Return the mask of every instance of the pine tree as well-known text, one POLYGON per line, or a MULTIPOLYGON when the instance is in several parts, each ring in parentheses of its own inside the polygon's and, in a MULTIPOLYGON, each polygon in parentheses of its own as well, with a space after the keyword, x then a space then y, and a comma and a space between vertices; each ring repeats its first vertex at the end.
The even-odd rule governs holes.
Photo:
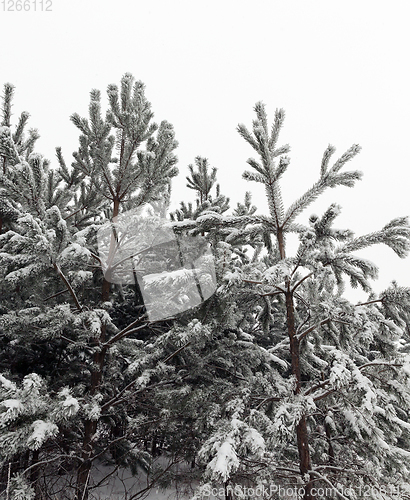
POLYGON ((70 497, 87 498, 93 483, 93 464, 102 459, 136 473, 139 466, 146 470, 148 488, 168 484, 178 476, 171 465, 184 461, 191 462, 190 474, 181 479, 203 478, 195 498, 206 498, 211 486, 220 486, 228 500, 242 495, 244 486, 290 486, 303 489, 303 498, 365 498, 370 490, 375 498, 394 498, 397 488, 409 487, 407 462, 410 451, 410 342, 410 290, 395 283, 379 295, 372 292, 371 281, 377 277, 377 267, 355 253, 377 243, 387 244, 399 257, 405 257, 410 247, 410 227, 406 218, 396 218, 374 233, 358 237, 334 226, 341 209, 334 203, 320 216, 312 214, 305 225, 298 218, 328 187, 353 186, 362 174, 342 169, 361 150, 356 144, 331 165, 332 145, 324 153, 318 181, 287 209, 283 206, 280 181, 289 165, 288 146, 277 147, 285 112, 278 110, 270 131, 264 106, 258 102, 252 134, 243 124, 237 129, 260 157, 248 160, 251 169, 243 177, 264 184, 270 213, 259 216, 249 193, 228 216, 229 200, 220 193, 215 170, 200 156, 190 168, 189 187, 197 192, 196 209, 185 203, 166 221, 171 179, 176 173, 175 140, 172 126, 166 122, 156 125, 142 85, 126 73, 119 87, 108 86, 109 109, 103 119, 99 91, 92 90, 88 119, 73 114, 72 121, 81 131, 79 148, 69 169, 57 147, 58 170, 50 169, 49 162, 33 150, 37 133, 22 137, 28 114, 23 114, 14 134, 10 127, 12 86, 5 86, 0 144, 0 207, 3 225, 0 237, 0 451, 1 480, 10 498, 51 496, 57 492, 51 478, 58 478, 70 497), (369 293, 367 301, 353 305, 343 293, 345 280, 369 293), (125 250, 123 261, 133 266, 124 282, 114 278, 125 264, 114 260, 119 247, 125 250), (296 232, 300 245, 293 256, 287 254, 286 235, 296 232), (163 452, 169 463, 163 468, 153 466, 153 457, 163 452), (207 273, 192 264, 198 256, 204 257, 207 273), (172 302, 182 305, 171 318, 169 313, 172 302), (105 233, 107 256, 98 244, 105 233), (322 496, 317 488, 331 488, 322 496), (143 303, 151 289, 150 304, 143 303))
MULTIPOLYGON (((79 117, 76 113, 72 117, 72 121, 82 132, 79 151, 74 154, 76 162, 74 166, 84 173, 88 181, 106 198, 112 202, 112 218, 118 218, 123 202, 135 208, 150 200, 154 199, 168 186, 170 179, 178 173, 175 167, 176 157, 173 152, 177 145, 172 126, 164 121, 158 126, 152 122, 153 115, 150 104, 144 95, 144 85, 140 82, 134 82, 132 75, 127 74, 122 78, 120 90, 115 84, 108 87, 109 109, 104 120, 101 115, 100 91, 92 90, 89 111, 89 120, 79 117), (115 148, 118 152, 118 157, 112 157, 115 148), (142 143, 147 145, 145 151, 141 147, 142 143)), ((95 347, 99 346, 95 351, 89 391, 91 397, 97 396, 101 387, 108 348, 113 342, 108 340, 106 325, 102 324, 94 339, 95 347)), ((93 447, 93 441, 99 420, 92 418, 85 421, 83 445, 83 464, 80 468, 77 483, 79 494, 86 488, 91 466, 90 460, 93 447)), ((110 282, 104 278, 102 283, 101 302, 108 302, 110 297, 110 282)), ((111 248, 116 244, 112 237, 111 248)))
MULTIPOLYGON (((2 150, 6 153, 5 168, 0 179, 4 199, 16 209, 16 215, 0 238, 2 272, 0 285, 8 298, 0 318, 1 341, 4 347, 0 363, 6 370, 6 388, 13 383, 17 384, 32 373, 44 378, 44 395, 39 403, 44 413, 61 391, 71 390, 80 407, 66 427, 59 421, 53 419, 49 425, 57 426, 58 432, 52 445, 53 436, 49 433, 35 450, 31 446, 28 432, 38 419, 34 411, 25 417, 27 430, 23 432, 21 419, 7 421, 2 438, 9 440, 12 435, 15 443, 1 460, 5 468, 11 460, 15 463, 15 472, 38 470, 37 462, 42 461, 44 469, 60 465, 69 468, 78 468, 76 491, 78 498, 87 498, 93 458, 111 448, 111 442, 125 442, 124 456, 146 464, 148 458, 138 452, 136 433, 126 425, 130 405, 121 396, 144 391, 146 386, 163 372, 167 378, 169 370, 159 363, 164 350, 158 345, 154 357, 151 352, 140 368, 129 371, 129 365, 135 359, 145 360, 146 353, 138 341, 126 340, 145 328, 145 336, 153 333, 147 322, 137 317, 131 323, 115 325, 110 316, 116 302, 121 301, 128 291, 119 286, 112 287, 101 271, 101 259, 98 255, 96 233, 103 223, 119 216, 123 211, 137 208, 149 201, 155 202, 169 189, 170 179, 177 174, 173 126, 164 121, 158 126, 152 122, 152 112, 141 82, 134 83, 133 77, 127 73, 122 79, 120 91, 115 85, 108 86, 109 110, 105 119, 101 115, 99 91, 91 91, 90 118, 86 119, 74 114, 71 119, 81 131, 80 146, 71 169, 67 167, 60 148, 56 148, 59 170, 51 171, 42 156, 19 146, 3 126, 2 150), (129 362, 124 365, 113 354, 117 348, 129 362), (31 450, 36 452, 27 463, 20 458, 31 450), (113 429, 125 428, 121 435, 113 436, 113 429), (57 450, 61 446, 67 449, 66 458, 57 450), (105 415, 109 408, 113 408, 112 419, 105 415), (99 432, 107 437, 96 441, 99 432)), ((9 120, 9 93, 5 97, 4 120, 9 120)))
MULTIPOLYGON (((0 147, 1 169, 0 169, 2 181, 9 181, 9 185, 18 199, 24 203, 25 198, 28 194, 33 203, 33 196, 28 193, 20 193, 18 187, 14 185, 18 180, 18 176, 13 179, 8 179, 9 166, 14 166, 20 163, 20 159, 23 158, 28 162, 33 151, 36 142, 39 137, 37 129, 29 129, 27 140, 24 133, 29 118, 29 114, 23 111, 13 134, 12 129, 11 121, 12 113, 12 102, 14 94, 14 86, 8 82, 4 86, 4 92, 2 102, 2 120, 0 130, 0 147)), ((18 214, 18 210, 14 199, 7 197, 3 185, 0 185, 0 235, 2 232, 3 224, 11 221, 15 221, 18 214)), ((33 176, 32 181, 32 188, 34 189, 35 180, 33 176)), ((31 158, 30 166, 32 167, 35 160, 31 158)))
POLYGON ((217 169, 214 167, 209 175, 208 170, 208 159, 197 156, 195 159, 195 163, 198 169, 196 173, 192 164, 189 165, 191 176, 186 178, 188 182, 187 187, 196 191, 199 196, 199 200, 201 204, 205 201, 207 201, 212 187, 216 181, 216 175, 217 169))
POLYGON ((180 202, 180 208, 170 214, 171 220, 177 220, 182 221, 186 219, 196 220, 201 215, 209 213, 214 213, 221 214, 229 210, 229 198, 221 195, 220 186, 216 181, 217 168, 213 167, 211 172, 208 171, 208 159, 198 156, 194 159, 197 169, 196 171, 191 163, 188 167, 191 175, 185 179, 188 181, 186 186, 196 192, 197 196, 195 201, 197 209, 193 209, 192 203, 185 204, 184 202, 180 202), (216 196, 211 195, 211 191, 216 182, 216 196))
MULTIPOLYGON (((356 238, 351 231, 334 229, 333 224, 341 209, 333 204, 321 217, 311 216, 307 227, 296 221, 297 217, 328 188, 339 186, 353 187, 361 175, 358 171, 343 172, 341 168, 360 151, 355 144, 329 167, 334 148, 330 145, 324 153, 318 181, 287 209, 283 206, 280 181, 289 164, 289 145, 277 147, 278 136, 284 120, 284 110, 278 110, 270 132, 264 105, 258 102, 252 133, 243 125, 238 126, 239 134, 257 151, 260 160, 247 160, 253 170, 244 172, 244 178, 264 184, 269 206, 269 216, 252 215, 218 217, 217 230, 233 228, 242 236, 258 233, 266 248, 252 264, 240 266, 234 276, 228 271, 225 276, 239 293, 245 287, 256 287, 257 293, 247 311, 254 311, 252 333, 261 332, 250 345, 263 346, 289 368, 277 367, 271 379, 258 375, 250 392, 262 395, 257 405, 249 396, 231 404, 237 409, 229 420, 222 420, 215 434, 205 442, 201 454, 207 464, 205 479, 225 485, 227 499, 235 484, 244 486, 247 465, 254 463, 256 473, 251 477, 254 485, 282 484, 283 480, 302 489, 304 499, 316 498, 319 485, 344 498, 349 487, 362 494, 366 486, 383 491, 388 488, 408 486, 406 461, 409 451, 408 421, 407 414, 410 401, 408 389, 408 356, 402 344, 407 342, 409 289, 393 287, 377 297, 371 290, 370 280, 377 278, 377 266, 353 253, 375 244, 386 244, 400 257, 406 257, 410 247, 410 227, 406 218, 394 219, 377 232, 356 238), (346 277, 354 288, 358 286, 370 294, 367 303, 355 305, 342 296, 346 277), (286 236, 289 232, 299 234, 300 244, 294 257, 286 254, 286 236), (252 432, 257 433, 252 445, 243 441, 252 432)), ((209 485, 204 484, 197 496, 205 495, 209 485)))

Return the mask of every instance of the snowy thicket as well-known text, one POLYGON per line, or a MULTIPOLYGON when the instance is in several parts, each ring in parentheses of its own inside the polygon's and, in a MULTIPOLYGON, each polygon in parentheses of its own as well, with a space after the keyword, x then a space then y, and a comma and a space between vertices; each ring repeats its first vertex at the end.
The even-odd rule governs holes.
POLYGON ((331 488, 340 498, 361 498, 368 488, 387 499, 409 488, 410 424, 410 360, 409 337, 410 289, 394 283, 381 294, 372 293, 371 282, 377 275, 377 266, 356 253, 374 244, 385 244, 403 258, 410 248, 410 227, 406 217, 396 218, 376 232, 357 237, 351 231, 334 227, 341 208, 334 203, 322 214, 304 218, 307 207, 327 189, 339 186, 353 187, 362 174, 344 168, 361 150, 356 144, 331 164, 335 149, 330 145, 324 153, 317 182, 285 209, 279 182, 290 165, 289 146, 277 146, 285 112, 278 110, 270 127, 263 104, 256 104, 252 133, 242 124, 238 131, 257 153, 243 177, 264 184, 270 213, 258 214, 249 194, 232 211, 216 180, 216 170, 201 156, 189 168, 188 186, 198 195, 195 204, 185 203, 167 218, 171 179, 177 174, 173 126, 166 122, 156 125, 142 85, 127 74, 118 86, 108 86, 109 109, 103 118, 100 92, 92 90, 89 117, 71 116, 81 135, 71 168, 66 165, 61 150, 57 149, 58 169, 33 150, 38 134, 34 129, 25 134, 28 113, 23 113, 15 127, 10 123, 13 86, 4 86, 0 147, 0 479, 3 497, 39 499, 52 494, 84 499, 93 494, 95 464, 102 462, 137 474, 138 467, 146 471, 149 489, 184 480, 200 482, 194 498, 206 498, 211 488, 221 488, 227 498, 240 497, 241 487, 296 486, 305 499, 321 498, 317 488, 331 488), (363 304, 353 304, 344 292, 345 281, 369 294, 363 304), (294 255, 287 254, 286 235, 296 233, 300 243, 294 255), (167 467, 155 467, 151 459, 161 453, 167 456, 167 467), (177 474, 173 464, 188 463, 191 471, 177 474))

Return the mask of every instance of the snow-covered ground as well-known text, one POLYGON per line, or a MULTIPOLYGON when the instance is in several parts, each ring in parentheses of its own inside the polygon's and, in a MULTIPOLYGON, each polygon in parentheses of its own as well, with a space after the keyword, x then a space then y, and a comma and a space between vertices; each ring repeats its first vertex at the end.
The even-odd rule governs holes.
MULTIPOLYGON (((138 492, 147 487, 147 476, 142 470, 137 478, 127 469, 123 469, 113 472, 113 466, 100 464, 94 468, 90 483, 91 487, 106 478, 101 486, 91 489, 90 494, 90 500, 129 500, 138 492)), ((194 494, 194 490, 197 484, 194 480, 192 483, 186 484, 178 483, 167 489, 160 488, 155 486, 141 496, 135 497, 135 499, 154 500, 189 500, 194 494)), ((178 464, 172 467, 175 472, 189 470, 186 466, 178 464)), ((208 497, 211 500, 215 497, 208 497)))

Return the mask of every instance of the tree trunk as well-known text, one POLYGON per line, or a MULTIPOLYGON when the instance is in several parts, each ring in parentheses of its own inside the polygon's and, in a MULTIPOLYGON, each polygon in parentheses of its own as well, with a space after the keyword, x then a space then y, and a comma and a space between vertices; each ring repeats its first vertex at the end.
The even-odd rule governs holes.
POLYGON ((88 485, 92 462, 91 461, 91 455, 93 448, 92 439, 95 434, 97 426, 97 421, 86 420, 84 426, 84 435, 81 456, 83 460, 77 472, 77 488, 75 500, 86 500, 88 497, 88 485))
MULTIPOLYGON (((93 443, 98 424, 98 420, 85 420, 84 427, 84 433, 81 457, 83 461, 78 470, 77 477, 77 493, 76 500, 87 500, 88 497, 87 486, 89 479, 92 464, 91 457, 94 445, 93 443)), ((100 347, 94 355, 94 367, 91 376, 90 390, 89 393, 91 397, 95 395, 99 388, 102 381, 105 358, 107 347, 100 347)), ((103 344, 106 339, 106 328, 104 324, 101 329, 101 333, 100 338, 96 341, 97 346, 103 344)))
MULTIPOLYGON (((299 341, 296 336, 294 309, 293 297, 291 292, 288 287, 286 294, 287 325, 290 344, 290 349, 292 368, 292 373, 296 379, 295 395, 300 393, 301 385, 300 356, 299 341)), ((305 416, 303 416, 296 427, 296 433, 299 458, 299 464, 301 475, 304 476, 311 468, 311 463, 308 439, 308 430, 305 416)), ((311 492, 312 486, 310 480, 305 489, 304 500, 310 500, 314 498, 311 492)))
MULTIPOLYGON (((117 236, 115 231, 113 228, 113 233, 111 236, 110 248, 108 257, 107 262, 108 267, 106 271, 106 276, 108 277, 108 281, 104 276, 102 287, 102 302, 108 301, 109 299, 111 284, 109 280, 109 277, 111 273, 110 268, 111 260, 113 259, 113 255, 115 251, 115 247, 117 240, 117 236)), ((120 200, 117 198, 114 199, 113 214, 113 219, 115 219, 119 214, 120 200)))
POLYGON ((332 444, 331 432, 331 428, 329 424, 325 421, 324 428, 325 426, 325 431, 328 443, 328 447, 329 463, 332 464, 334 463, 334 450, 332 444))
MULTIPOLYGON (((84 425, 84 433, 81 458, 82 462, 77 473, 77 483, 76 500, 88 500, 88 485, 92 464, 92 456, 94 445, 94 439, 98 424, 98 420, 85 420, 84 425)), ((106 340, 106 326, 102 325, 100 332, 100 337, 95 339, 95 343, 96 351, 93 358, 93 369, 91 373, 91 377, 89 395, 94 396, 99 389, 102 381, 107 347, 102 347, 106 340)), ((109 301, 110 289, 111 283, 103 277, 101 296, 102 302, 109 301)), ((113 211, 113 219, 118 216, 119 212, 120 200, 115 197, 113 211)), ((116 243, 114 233, 111 239, 110 255, 116 243)))
MULTIPOLYGON (((35 494, 35 500, 41 500, 42 496, 41 489, 40 491, 40 486, 38 483, 40 472, 40 471, 39 467, 35 467, 31 470, 30 475, 30 481, 33 486, 34 486, 35 494)), ((31 465, 32 466, 38 463, 39 457, 39 450, 34 450, 32 454, 31 465)))
POLYGON ((279 248, 280 258, 281 260, 285 259, 285 241, 284 237, 283 230, 282 228, 278 228, 277 232, 278 250, 279 248))
POLYGON ((225 494, 225 500, 233 500, 232 493, 232 491, 230 487, 228 482, 226 482, 224 486, 225 494))

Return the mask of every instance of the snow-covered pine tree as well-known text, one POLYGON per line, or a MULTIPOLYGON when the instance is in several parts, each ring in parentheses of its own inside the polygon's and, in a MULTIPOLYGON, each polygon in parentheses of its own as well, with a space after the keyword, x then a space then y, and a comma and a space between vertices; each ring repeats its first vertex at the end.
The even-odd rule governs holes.
MULTIPOLYGON (((106 198, 111 201, 112 218, 117 218, 125 204, 127 209, 136 208, 155 198, 168 188, 171 178, 177 174, 176 163, 177 159, 173 152, 177 145, 172 125, 164 120, 159 126, 152 122, 153 115, 149 101, 145 98, 144 85, 140 82, 135 82, 132 74, 125 74, 121 81, 121 89, 114 85, 108 87, 109 110, 105 119, 101 116, 100 91, 92 90, 89 111, 89 121, 74 113, 72 120, 82 133, 80 137, 80 149, 73 155, 76 161, 74 167, 83 172, 87 181, 106 198), (116 149, 118 156, 112 156, 116 149), (145 149, 140 148, 144 143, 145 149)), ((106 324, 101 324, 94 338, 94 356, 89 391, 91 397, 99 397, 107 355, 110 348, 114 343, 113 338, 109 339, 106 324)), ((83 463, 79 470, 77 481, 78 494, 82 496, 86 488, 91 468, 91 462, 98 419, 92 417, 85 420, 82 451, 83 463)), ((102 282, 101 300, 104 304, 110 300, 110 282, 104 278, 102 282)), ((128 325, 123 333, 119 333, 114 339, 120 339, 137 324, 137 319, 132 326, 128 325)), ((112 237, 111 247, 115 246, 115 241, 112 237)))
POLYGON ((111 451, 114 456, 119 444, 124 444, 119 462, 147 463, 147 456, 140 447, 143 434, 128 423, 139 407, 131 395, 143 394, 148 386, 162 378, 161 386, 172 369, 158 362, 166 356, 163 343, 156 343, 154 351, 145 348, 145 343, 135 337, 145 328, 145 337, 154 331, 137 317, 129 324, 124 324, 124 317, 115 325, 109 315, 115 312, 115 304, 127 296, 128 288, 117 286, 113 289, 102 273, 96 242, 96 233, 101 224, 122 212, 160 198, 163 192, 168 192, 170 180, 176 173, 175 141, 173 127, 165 121, 158 126, 152 123, 152 111, 144 93, 144 86, 126 73, 119 89, 114 85, 108 86, 109 108, 106 118, 102 119, 99 91, 91 91, 90 118, 86 119, 74 114, 72 120, 81 129, 80 146, 71 169, 65 164, 61 151, 57 149, 59 169, 50 173, 48 162, 36 153, 24 154, 26 148, 20 153, 9 129, 9 97, 5 97, 1 150, 4 158, 0 181, 2 198, 16 210, 15 217, 6 224, 0 237, 1 287, 7 302, 2 302, 0 329, 2 347, 0 365, 4 371, 4 398, 0 411, 7 421, 0 431, 6 453, 0 457, 7 477, 9 465, 26 480, 41 471, 42 477, 35 478, 33 485, 51 493, 54 485, 43 482, 46 475, 54 476, 61 465, 67 472, 78 470, 76 484, 73 489, 79 498, 87 498, 94 457, 111 451), (22 398, 8 396, 10 387, 19 387, 32 372, 43 387, 38 393, 38 409, 25 408, 22 398), (43 433, 44 439, 33 449, 31 436, 37 421, 49 414, 52 433, 43 433), (58 415, 52 405, 66 406, 60 394, 79 402, 74 413, 67 407, 69 422, 58 415), (11 398, 21 405, 21 412, 4 402, 11 398))
MULTIPOLYGON (((204 235, 213 245, 218 287, 216 292, 202 307, 179 318, 180 323, 193 315, 206 332, 201 342, 184 350, 185 364, 191 367, 183 380, 189 385, 189 395, 181 401, 175 400, 170 406, 186 407, 186 414, 191 417, 192 403, 196 404, 197 417, 193 419, 193 428, 198 430, 195 449, 201 448, 197 458, 197 468, 205 473, 204 480, 215 483, 222 482, 227 498, 232 498, 231 491, 236 481, 251 480, 255 477, 264 448, 262 436, 249 422, 249 411, 252 405, 258 404, 265 399, 258 394, 270 386, 272 392, 279 377, 277 369, 285 371, 289 364, 266 350, 270 343, 259 330, 264 312, 259 302, 265 303, 265 299, 257 300, 253 291, 242 279, 242 274, 252 270, 257 261, 263 246, 260 220, 253 217, 257 209, 251 202, 251 194, 247 192, 243 203, 238 203, 231 216, 225 215, 218 206, 200 202, 200 185, 208 186, 210 182, 206 179, 197 185, 196 211, 183 209, 188 207, 181 202, 182 209, 174 214, 175 230, 204 235), (204 407, 204 396, 207 402, 204 407)), ((206 483, 201 490, 204 495, 209 495, 210 484, 206 483)), ((210 173, 203 172, 203 178, 210 173)))
MULTIPOLYGON (((0 145, 1 171, 3 178, 6 177, 9 171, 9 165, 14 166, 20 162, 20 157, 24 157, 27 161, 33 150, 36 142, 39 137, 38 133, 36 129, 30 129, 27 138, 25 138, 25 130, 29 116, 28 112, 23 112, 20 116, 18 123, 13 134, 11 126, 11 111, 14 92, 14 86, 7 82, 4 86, 4 92, 2 98, 2 120, 0 130, 0 145)), ((16 219, 18 212, 12 199, 7 199, 4 188, 0 190, 0 235, 3 230, 3 224, 16 219)), ((14 189, 14 194, 21 199, 25 196, 18 189, 14 189)))
MULTIPOLYGON (((164 122, 156 131, 142 85, 125 74, 120 88, 109 86, 109 110, 104 120, 101 115, 99 91, 92 91, 89 120, 72 115, 82 133, 74 164, 68 169, 58 149, 59 170, 50 177, 48 163, 29 147, 19 152, 10 130, 10 107, 5 96, 3 107, 1 197, 14 211, 3 226, 0 242, 2 308, 0 312, 1 421, 0 434, 2 471, 11 497, 23 493, 29 498, 54 491, 49 479, 60 469, 75 477, 72 492, 85 499, 92 479, 92 465, 97 458, 110 456, 120 466, 148 465, 149 457, 143 446, 155 450, 161 441, 173 461, 197 459, 206 482, 196 496, 206 495, 209 484, 223 485, 227 498, 234 498, 236 486, 293 485, 304 488, 304 498, 323 497, 312 488, 326 487, 343 497, 377 496, 388 488, 387 497, 407 485, 409 442, 409 290, 394 284, 379 296, 372 295, 369 281, 377 275, 377 267, 353 253, 376 243, 388 244, 402 258, 409 248, 409 228, 406 218, 395 219, 378 232, 356 238, 351 232, 332 228, 340 209, 334 204, 321 217, 312 216, 305 227, 294 219, 329 186, 352 185, 361 175, 340 170, 359 150, 355 145, 329 168, 333 148, 326 149, 317 183, 285 211, 281 203, 280 178, 288 166, 287 147, 276 146, 284 115, 278 111, 270 134, 264 107, 258 103, 253 135, 242 125, 238 130, 260 155, 260 162, 249 160, 254 171, 244 175, 265 185, 271 213, 257 216, 249 195, 228 217, 226 199, 219 194, 211 199, 208 188, 216 181, 201 159, 197 165, 206 182, 199 182, 197 210, 183 210, 173 218, 175 233, 204 234, 213 245, 219 290, 200 307, 180 315, 175 323, 147 324, 129 307, 135 296, 134 285, 112 286, 102 275, 95 235, 102 223, 161 195, 169 196, 169 179, 175 174, 174 137, 171 126, 164 122), (367 303, 355 305, 343 296, 343 282, 346 278, 370 293, 367 303), (286 254, 286 233, 299 233, 300 245, 294 257, 286 254)), ((163 472, 150 471, 149 485, 158 484, 163 472)))
MULTIPOLYGON (((256 344, 287 365, 288 369, 278 365, 272 378, 259 374, 248 387, 248 395, 232 403, 232 417, 221 420, 216 431, 203 445, 200 455, 207 464, 205 480, 225 486, 227 497, 234 494, 234 486, 265 486, 294 485, 304 499, 325 498, 333 494, 345 498, 364 498, 370 490, 374 498, 393 498, 398 488, 408 488, 409 425, 408 416, 410 402, 409 359, 407 352, 410 289, 393 286, 378 296, 371 291, 370 280, 377 276, 377 267, 354 253, 375 244, 386 244, 400 257, 405 257, 410 247, 410 229, 407 218, 398 218, 386 224, 380 231, 356 238, 351 231, 334 229, 332 224, 341 210, 334 204, 321 217, 311 216, 307 227, 295 220, 319 196, 328 188, 339 186, 352 187, 361 176, 358 171, 342 172, 343 166, 360 151, 355 144, 329 167, 334 148, 330 145, 324 153, 318 181, 285 211, 279 181, 289 165, 288 146, 277 147, 278 136, 284 120, 284 110, 278 110, 270 132, 264 105, 257 103, 252 135, 243 124, 238 127, 239 134, 258 152, 260 160, 247 160, 253 171, 244 172, 245 179, 259 182, 265 186, 270 212, 268 216, 244 215, 241 225, 239 217, 220 217, 216 223, 217 229, 234 227, 237 234, 259 234, 267 253, 262 252, 252 264, 238 267, 235 278, 228 270, 226 277, 238 293, 248 286, 255 291, 253 307, 248 303, 248 322, 241 325, 245 334, 253 322, 252 333, 264 333, 265 339, 259 334, 256 344), (352 304, 343 294, 344 279, 368 292, 369 300, 362 304, 352 304), (299 234, 300 244, 294 257, 286 254, 286 236, 289 232, 299 234), (249 394, 258 394, 259 401, 255 402, 249 394), (253 433, 255 438, 248 443, 246 438, 253 433)), ((208 494, 210 484, 203 484, 196 497, 208 494)), ((198 229, 206 227, 199 218, 198 229)))
POLYGON ((196 171, 193 164, 188 165, 190 176, 186 176, 187 182, 187 187, 195 191, 197 195, 195 202, 196 208, 193 209, 192 203, 185 204, 185 202, 180 202, 180 208, 170 214, 171 220, 177 220, 182 221, 185 219, 196 220, 200 214, 209 212, 214 213, 221 214, 225 212, 229 209, 229 199, 220 193, 220 186, 216 181, 217 168, 213 167, 211 172, 208 171, 209 163, 207 158, 197 156, 195 159, 196 171), (211 195, 211 191, 216 182, 215 196, 211 195))
MULTIPOLYGON (((28 139, 24 138, 24 130, 29 114, 23 112, 14 132, 11 124, 11 102, 13 87, 6 83, 3 99, 3 122, 0 141, 3 161, 0 177, 0 190, 2 202, 12 211, 12 217, 6 218, 0 238, 1 260, 0 289, 1 298, 0 321, 0 368, 3 373, 1 381, 1 394, 0 457, 2 486, 6 484, 11 499, 18 490, 28 498, 39 494, 40 449, 50 444, 60 429, 64 429, 70 420, 76 416, 79 406, 78 401, 72 395, 67 383, 66 371, 69 364, 61 360, 64 350, 63 331, 73 320, 69 306, 56 303, 47 308, 42 302, 53 289, 64 287, 64 292, 76 294, 59 266, 65 261, 62 253, 68 243, 67 233, 60 209, 70 200, 70 193, 63 189, 59 175, 49 170, 48 161, 34 151, 35 140, 39 137, 36 130, 30 129, 28 139), (60 380, 50 389, 49 381, 52 374, 60 380), (22 469, 28 472, 21 476, 22 469)), ((78 286, 84 280, 78 275, 78 286)), ((60 449, 58 455, 64 456, 60 449)))

